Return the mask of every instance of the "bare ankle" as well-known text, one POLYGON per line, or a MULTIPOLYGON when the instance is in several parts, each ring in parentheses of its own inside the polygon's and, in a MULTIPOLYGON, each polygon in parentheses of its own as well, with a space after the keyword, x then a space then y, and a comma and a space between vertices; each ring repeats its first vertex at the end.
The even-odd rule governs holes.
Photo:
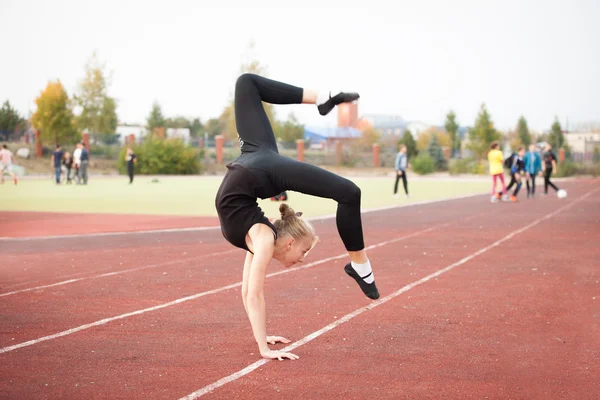
POLYGON ((351 259, 351 261, 357 264, 364 264, 368 262, 369 261, 365 250, 360 250, 362 251, 349 251, 349 255, 351 259))

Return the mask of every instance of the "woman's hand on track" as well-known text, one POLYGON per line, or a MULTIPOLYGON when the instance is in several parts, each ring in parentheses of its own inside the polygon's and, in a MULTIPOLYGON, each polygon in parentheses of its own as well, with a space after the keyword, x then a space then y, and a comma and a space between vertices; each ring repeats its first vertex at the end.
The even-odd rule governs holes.
POLYGON ((288 343, 292 342, 288 339, 280 336, 267 336, 266 339, 268 344, 284 343, 288 343))
POLYGON ((297 355, 290 353, 278 351, 271 350, 267 350, 260 353, 263 358, 272 359, 277 359, 281 361, 285 359, 295 360, 299 358, 297 355))

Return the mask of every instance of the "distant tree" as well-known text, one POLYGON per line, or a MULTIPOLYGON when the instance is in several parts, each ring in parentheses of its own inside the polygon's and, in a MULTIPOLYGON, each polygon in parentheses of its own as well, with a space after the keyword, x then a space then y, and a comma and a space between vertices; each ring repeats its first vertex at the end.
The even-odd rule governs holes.
POLYGON ((427 152, 430 156, 434 162, 436 170, 444 170, 446 167, 446 160, 444 156, 443 150, 438 140, 436 135, 432 135, 431 140, 427 148, 427 152))
POLYGON ((417 140, 417 147, 419 151, 427 149, 430 143, 433 136, 435 136, 439 144, 443 147, 451 147, 451 138, 449 134, 445 131, 435 127, 431 127, 420 133, 417 140))
POLYGON ((286 143, 295 143, 296 140, 304 138, 304 126, 300 124, 293 113, 290 113, 287 120, 282 122, 278 122, 274 124, 274 133, 277 140, 286 143))
POLYGON ((217 135, 219 135, 223 133, 224 128, 223 124, 221 120, 217 118, 213 118, 208 120, 205 126, 205 131, 208 135, 211 138, 217 135))
POLYGON ((201 121, 200 118, 195 118, 191 121, 190 126, 190 135, 193 137, 199 137, 203 135, 204 131, 204 126, 201 121))
POLYGON ((116 130, 118 123, 118 119, 116 111, 117 105, 115 99, 109 97, 107 92, 109 84, 104 70, 104 66, 99 61, 95 53, 94 53, 88 62, 85 68, 85 78, 78 83, 77 90, 73 99, 77 112, 76 125, 81 130, 87 130, 94 136, 105 142, 113 141, 116 137, 116 130))
POLYGON ((456 114, 451 110, 446 117, 446 121, 444 126, 450 137, 450 141, 451 157, 456 157, 460 149, 460 139, 458 136, 458 130, 459 126, 456 120, 456 114))
POLYGON ((413 157, 417 156, 418 153, 417 144, 410 130, 406 129, 402 137, 398 142, 398 144, 404 144, 407 148, 407 155, 410 160, 413 157))
POLYGON ((36 100, 37 109, 32 117, 32 123, 34 127, 40 131, 40 139, 43 143, 62 144, 73 143, 80 139, 80 135, 74 127, 74 116, 69 105, 69 98, 66 91, 60 81, 57 81, 48 83, 45 89, 36 100))
POLYGON ((186 118, 182 116, 177 116, 173 118, 167 118, 165 121, 165 127, 170 128, 174 128, 178 129, 187 128, 189 129, 191 125, 189 120, 186 118))
POLYGON ((552 148, 557 150, 564 146, 565 141, 560 122, 559 122, 557 117, 555 117, 555 120, 551 127, 551 130, 549 134, 547 139, 552 148))
POLYGON ((147 123, 146 127, 150 135, 152 135, 156 128, 164 128, 166 125, 166 120, 162 112, 161 107, 159 103, 155 101, 152 106, 151 112, 147 119, 147 123))
POLYGON ((477 159, 482 159, 487 153, 490 144, 493 142, 501 139, 500 133, 496 130, 484 103, 482 104, 474 125, 473 127, 469 129, 469 143, 468 147, 473 151, 477 159))
POLYGON ((18 111, 13 108, 7 99, 0 110, 0 131, 9 132, 13 132, 18 125, 22 122, 22 118, 19 114, 18 111))
MULTIPOLYGON (((219 119, 224 129, 226 136, 226 138, 232 140, 238 137, 235 119, 234 106, 234 99, 233 96, 219 117, 219 119)), ((240 74, 247 73, 252 73, 264 76, 267 76, 267 71, 266 67, 260 64, 261 63, 252 56, 250 61, 241 65, 239 71, 240 74)), ((272 104, 263 102, 262 103, 268 118, 273 125, 277 122, 274 108, 272 104)), ((250 42, 248 46, 248 52, 253 54, 254 46, 254 42, 250 42)))
POLYGON ((532 140, 531 135, 529 131, 527 122, 524 116, 520 116, 517 126, 517 130, 518 136, 522 145, 527 146, 531 145, 532 140))

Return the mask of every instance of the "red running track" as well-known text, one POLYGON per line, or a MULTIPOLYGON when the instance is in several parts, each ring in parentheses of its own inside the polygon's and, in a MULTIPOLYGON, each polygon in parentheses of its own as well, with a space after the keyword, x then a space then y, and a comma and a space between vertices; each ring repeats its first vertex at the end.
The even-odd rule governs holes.
MULTIPOLYGON (((231 380, 204 396, 208 398, 402 398, 593 398, 600 390, 600 335, 598 324, 600 291, 597 243, 600 239, 600 187, 594 180, 579 180, 566 186, 570 196, 564 200, 548 197, 512 204, 489 204, 486 196, 364 214, 367 246, 397 240, 369 250, 382 298, 453 264, 452 269, 340 324, 296 349, 299 361, 267 362, 242 377, 235 373, 260 360, 239 295, 243 251, 235 251, 214 231, 10 241, 0 241, 4 261, 0 267, 0 398, 108 398, 147 399, 182 398, 233 374, 231 380), (77 262, 75 272, 65 261, 77 262)), ((268 333, 287 336, 295 342, 372 303, 341 270, 347 257, 343 257, 267 278, 268 333)), ((323 241, 311 253, 309 263, 345 253, 336 232, 334 219, 314 222, 323 241)), ((283 271, 273 263, 269 273, 283 271)))
POLYGON ((76 235, 98 233, 123 232, 132 232, 153 229, 195 228, 199 227, 218 226, 219 222, 217 217, 136 215, 124 214, 65 213, 51 212, 10 212, 2 211, 0 215, 0 225, 2 229, 1 236, 7 237, 55 236, 62 235, 76 235))

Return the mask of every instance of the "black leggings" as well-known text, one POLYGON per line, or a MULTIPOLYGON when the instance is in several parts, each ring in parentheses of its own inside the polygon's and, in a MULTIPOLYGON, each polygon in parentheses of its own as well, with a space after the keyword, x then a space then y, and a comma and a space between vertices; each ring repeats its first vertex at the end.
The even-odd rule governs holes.
MULTIPOLYGON (((271 182, 265 182, 266 186, 273 185, 282 191, 289 190, 324 198, 333 199, 338 203, 336 217, 337 229, 345 246, 348 251, 359 251, 364 249, 364 243, 360 210, 361 198, 360 188, 349 180, 313 165, 298 161, 278 154, 277 145, 271 125, 261 102, 276 104, 298 104, 302 102, 303 89, 253 74, 243 74, 237 79, 235 91, 235 107, 236 125, 243 154, 258 152, 257 158, 268 157, 268 177, 271 182)), ((264 159, 256 162, 264 162, 264 159)))
POLYGON ((396 177, 394 187, 394 194, 397 194, 398 188, 398 184, 400 179, 402 179, 403 183, 404 190, 406 194, 407 195, 408 195, 407 182, 406 172, 404 171, 402 171, 402 175, 400 177, 397 172, 399 171, 396 171, 396 177))
POLYGON ((508 191, 507 192, 511 189, 513 185, 516 185, 516 187, 513 193, 513 196, 517 196, 522 184, 521 180, 517 180, 515 177, 516 174, 518 174, 518 171, 517 173, 513 173, 511 176, 511 180, 509 184, 506 189, 508 191))
POLYGON ((547 168, 544 172, 544 178, 545 194, 549 193, 548 192, 548 186, 550 186, 556 190, 554 191, 558 191, 559 190, 550 180, 553 170, 547 168))
POLYGON ((132 183, 134 178, 134 166, 133 164, 127 163, 128 174, 130 179, 130 183, 132 183))

